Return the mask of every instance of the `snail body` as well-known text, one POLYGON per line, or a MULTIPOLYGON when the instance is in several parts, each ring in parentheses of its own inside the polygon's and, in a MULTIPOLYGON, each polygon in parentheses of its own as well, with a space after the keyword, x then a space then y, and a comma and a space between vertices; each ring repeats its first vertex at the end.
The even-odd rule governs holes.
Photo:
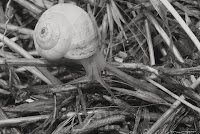
POLYGON ((100 72, 105 68, 106 62, 103 56, 99 51, 99 40, 98 33, 97 29, 87 13, 81 8, 73 4, 63 3, 65 4, 58 4, 45 11, 40 18, 37 23, 34 30, 34 37, 33 35, 35 47, 38 53, 44 58, 51 62, 66 61, 64 60, 75 62, 83 65, 86 71, 87 76, 83 79, 96 80, 99 82, 112 94, 109 88, 100 76, 100 72))

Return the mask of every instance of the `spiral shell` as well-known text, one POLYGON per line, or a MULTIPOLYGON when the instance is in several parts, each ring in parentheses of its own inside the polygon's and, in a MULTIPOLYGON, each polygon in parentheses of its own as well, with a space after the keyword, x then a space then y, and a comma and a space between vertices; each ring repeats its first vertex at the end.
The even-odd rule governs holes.
POLYGON ((37 23, 34 31, 34 41, 36 49, 41 56, 48 60, 54 61, 58 60, 62 58, 73 59, 80 59, 87 58, 94 54, 98 48, 98 37, 97 30, 93 24, 89 16, 84 10, 77 6, 73 4, 69 4, 66 3, 62 4, 58 4, 45 11, 40 18, 37 23))

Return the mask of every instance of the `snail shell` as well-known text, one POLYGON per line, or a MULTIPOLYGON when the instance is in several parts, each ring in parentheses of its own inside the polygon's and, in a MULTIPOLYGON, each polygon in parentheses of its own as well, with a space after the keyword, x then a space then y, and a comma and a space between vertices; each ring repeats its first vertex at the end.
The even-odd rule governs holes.
POLYGON ((63 4, 58 4, 45 11, 40 18, 37 23, 34 31, 34 41, 36 49, 41 56, 46 59, 51 61, 55 61, 63 58, 72 59, 80 59, 87 58, 94 54, 98 48, 99 43, 98 42, 98 37, 97 30, 93 24, 88 14, 81 8, 73 4, 69 4, 65 3, 63 4))

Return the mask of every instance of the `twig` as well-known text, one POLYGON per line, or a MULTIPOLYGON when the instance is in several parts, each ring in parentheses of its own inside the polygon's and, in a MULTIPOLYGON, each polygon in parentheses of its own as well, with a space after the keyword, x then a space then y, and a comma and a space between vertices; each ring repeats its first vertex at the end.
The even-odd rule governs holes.
POLYGON ((2 29, 6 29, 7 27, 7 30, 19 32, 18 33, 26 34, 32 36, 33 34, 33 30, 26 28, 20 27, 10 24, 5 25, 4 23, 0 23, 0 28, 2 29))
MULTIPOLYGON (((0 108, 0 120, 4 119, 8 119, 8 118, 5 112, 0 108)), ((15 128, 10 128, 11 134, 21 134, 21 132, 15 128)))
POLYGON ((191 39, 198 49, 200 52, 200 43, 196 36, 194 34, 183 20, 181 17, 170 3, 166 0, 160 0, 174 17, 179 23, 191 39))
POLYGON ((150 32, 148 20, 146 18, 145 22, 145 26, 147 38, 146 40, 147 40, 149 51, 149 53, 150 57, 149 55, 150 59, 150 63, 151 65, 155 65, 155 61, 154 52, 152 40, 151 36, 151 32, 150 32))
MULTIPOLYGON (((144 11, 146 16, 147 16, 152 23, 155 27, 156 29, 160 34, 163 39, 170 48, 171 43, 170 45, 170 39, 166 33, 162 28, 157 21, 151 14, 146 11, 144 11)), ((172 45, 172 49, 175 56, 180 62, 184 62, 184 61, 178 50, 175 45, 172 45)))
MULTIPOLYGON (((151 127, 146 134, 154 134, 157 130, 170 116, 181 104, 182 103, 178 100, 174 102, 170 108, 171 109, 169 109, 156 121, 157 122, 152 125, 154 126, 151 126, 151 127)), ((181 99, 185 99, 185 98, 182 94, 180 97, 181 99)))
MULTIPOLYGON (((51 72, 47 72, 49 71, 44 68, 38 67, 37 68, 38 70, 31 70, 33 74, 37 75, 40 78, 44 81, 49 84, 53 83, 56 84, 61 84, 61 82, 56 78, 49 73, 51 72), (38 73, 38 71, 39 69, 42 73, 38 73)), ((11 41, 6 37, 1 34, 0 35, 0 39, 2 42, 4 38, 4 41, 10 48, 18 53, 24 57, 28 58, 33 59, 33 58, 34 57, 29 54, 22 48, 15 43, 11 41)))
POLYGON ((28 66, 43 67, 58 66, 57 64, 53 64, 46 61, 47 60, 39 59, 31 59, 31 60, 27 58, 8 58, 5 60, 4 58, 0 58, 0 65, 5 65, 5 63, 6 63, 13 66, 28 66))
POLYGON ((200 108, 197 107, 188 102, 189 101, 183 100, 186 98, 182 98, 178 96, 172 92, 161 85, 154 81, 150 79, 147 79, 148 81, 161 89, 165 92, 172 96, 174 98, 178 100, 187 106, 191 108, 199 113, 200 113, 200 108))
POLYGON ((33 4, 26 0, 14 0, 14 1, 23 6, 35 14, 38 15, 42 13, 42 10, 37 7, 33 4))
POLYGON ((37 116, 33 116, 25 117, 16 118, 8 119, 0 120, 0 127, 13 126, 17 126, 23 123, 32 123, 37 121, 44 120, 50 117, 48 116, 50 115, 41 115, 37 116))
POLYGON ((98 128, 112 123, 124 121, 125 120, 125 116, 123 115, 114 115, 106 118, 100 119, 94 121, 83 129, 75 129, 74 128, 73 133, 78 134, 80 134, 92 131, 98 128))

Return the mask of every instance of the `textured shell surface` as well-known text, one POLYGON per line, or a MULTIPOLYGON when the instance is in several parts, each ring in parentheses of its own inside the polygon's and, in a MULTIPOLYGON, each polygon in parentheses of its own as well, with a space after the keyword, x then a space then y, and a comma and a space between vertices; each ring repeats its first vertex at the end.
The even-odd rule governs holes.
POLYGON ((88 14, 81 8, 73 4, 69 4, 65 3, 66 4, 58 4, 45 11, 40 18, 37 23, 34 31, 34 41, 36 49, 40 55, 48 60, 55 61, 53 60, 58 60, 62 58, 73 59, 80 59, 87 58, 94 54, 98 48, 99 43, 98 38, 97 30, 93 24, 88 14))

